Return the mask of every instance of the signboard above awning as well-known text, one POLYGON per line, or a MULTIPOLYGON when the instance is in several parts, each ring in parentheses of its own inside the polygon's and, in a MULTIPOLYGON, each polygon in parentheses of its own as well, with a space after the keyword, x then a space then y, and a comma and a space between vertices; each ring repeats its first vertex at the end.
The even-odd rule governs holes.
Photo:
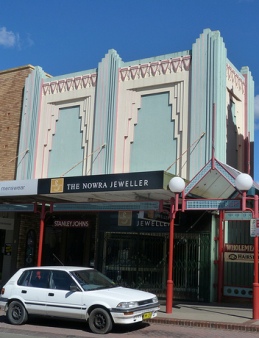
POLYGON ((69 203, 73 202, 77 203, 102 202, 152 201, 169 201, 173 194, 168 188, 168 184, 173 175, 162 171, 152 171, 148 172, 141 172, 117 174, 99 175, 71 177, 48 178, 35 180, 9 181, 1 182, 0 189, 0 203, 27 203, 38 202, 57 203, 64 202, 69 203))

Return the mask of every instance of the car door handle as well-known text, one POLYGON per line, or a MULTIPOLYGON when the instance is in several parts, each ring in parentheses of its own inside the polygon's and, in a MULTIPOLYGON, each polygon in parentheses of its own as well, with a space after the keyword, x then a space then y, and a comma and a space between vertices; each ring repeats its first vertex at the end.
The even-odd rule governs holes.
POLYGON ((22 290, 21 293, 27 293, 27 291, 26 290, 22 290))
POLYGON ((48 296, 54 296, 54 293, 49 293, 48 296))

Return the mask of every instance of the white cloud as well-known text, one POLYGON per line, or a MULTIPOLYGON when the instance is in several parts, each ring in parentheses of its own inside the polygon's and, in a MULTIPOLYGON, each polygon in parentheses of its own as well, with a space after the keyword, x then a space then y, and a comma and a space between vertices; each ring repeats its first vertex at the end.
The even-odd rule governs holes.
POLYGON ((11 31, 7 31, 6 27, 1 27, 0 30, 0 46, 3 46, 9 48, 9 47, 13 47, 17 45, 19 45, 19 35, 17 34, 15 34, 11 31))

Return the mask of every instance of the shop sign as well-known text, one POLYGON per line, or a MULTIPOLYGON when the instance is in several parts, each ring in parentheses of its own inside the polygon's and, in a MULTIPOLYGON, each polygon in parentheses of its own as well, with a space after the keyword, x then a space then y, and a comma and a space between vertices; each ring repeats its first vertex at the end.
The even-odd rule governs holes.
POLYGON ((132 211, 119 211, 118 214, 118 226, 131 226, 132 224, 132 211))
POLYGON ((250 236, 253 237, 258 237, 259 235, 259 220, 258 218, 256 219, 251 219, 250 222, 250 236))
POLYGON ((236 220, 238 221, 247 220, 251 220, 252 218, 252 212, 225 212, 224 217, 225 220, 228 221, 232 221, 236 220))
POLYGON ((231 262, 238 263, 236 262, 249 263, 253 263, 254 261, 254 253, 253 255, 254 246, 249 244, 225 244, 225 249, 224 258, 225 262, 231 262))
POLYGON ((5 243, 4 250, 4 255, 9 256, 11 256, 12 249, 12 245, 9 243, 5 243))
POLYGON ((164 171, 156 171, 154 172, 128 173, 124 174, 96 175, 86 176, 70 177, 47 179, 40 179, 38 182, 38 194, 55 193, 65 193, 88 192, 122 191, 133 190, 162 189, 164 189, 163 185, 164 181, 164 171))
POLYGON ((232 252, 253 252, 254 250, 254 246, 250 244, 225 244, 225 251, 232 252))
POLYGON ((22 180, 4 181, 0 182, 0 196, 14 196, 37 195, 38 184, 38 180, 36 179, 34 180, 22 180))
POLYGON ((228 200, 212 199, 208 200, 204 199, 197 199, 193 200, 187 200, 186 203, 186 210, 237 210, 241 208, 241 201, 239 200, 228 200))
POLYGON ((147 219, 141 219, 139 218, 137 222, 137 227, 142 228, 140 227, 148 228, 152 228, 161 229, 161 228, 165 229, 169 229, 170 223, 168 222, 159 221, 155 220, 147 219))
POLYGON ((225 262, 231 262, 253 263, 254 261, 254 254, 252 253, 233 252, 232 252, 225 252, 224 255, 225 262))
POLYGON ((89 227, 89 225, 90 225, 88 220, 55 220, 53 225, 55 226, 53 227, 65 227, 80 228, 89 227))

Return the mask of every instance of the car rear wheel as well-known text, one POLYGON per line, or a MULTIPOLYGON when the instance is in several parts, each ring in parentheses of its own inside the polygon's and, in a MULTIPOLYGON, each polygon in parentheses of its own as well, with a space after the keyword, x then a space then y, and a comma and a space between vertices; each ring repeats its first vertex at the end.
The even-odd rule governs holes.
POLYGON ((112 320, 109 313, 104 309, 102 308, 95 308, 95 309, 91 311, 89 318, 89 326, 92 332, 94 333, 101 334, 105 334, 110 332, 112 328, 113 325, 112 320))
POLYGON ((24 324, 28 319, 28 314, 25 308, 21 302, 17 301, 13 301, 8 305, 7 316, 8 320, 11 324, 18 325, 24 324))

